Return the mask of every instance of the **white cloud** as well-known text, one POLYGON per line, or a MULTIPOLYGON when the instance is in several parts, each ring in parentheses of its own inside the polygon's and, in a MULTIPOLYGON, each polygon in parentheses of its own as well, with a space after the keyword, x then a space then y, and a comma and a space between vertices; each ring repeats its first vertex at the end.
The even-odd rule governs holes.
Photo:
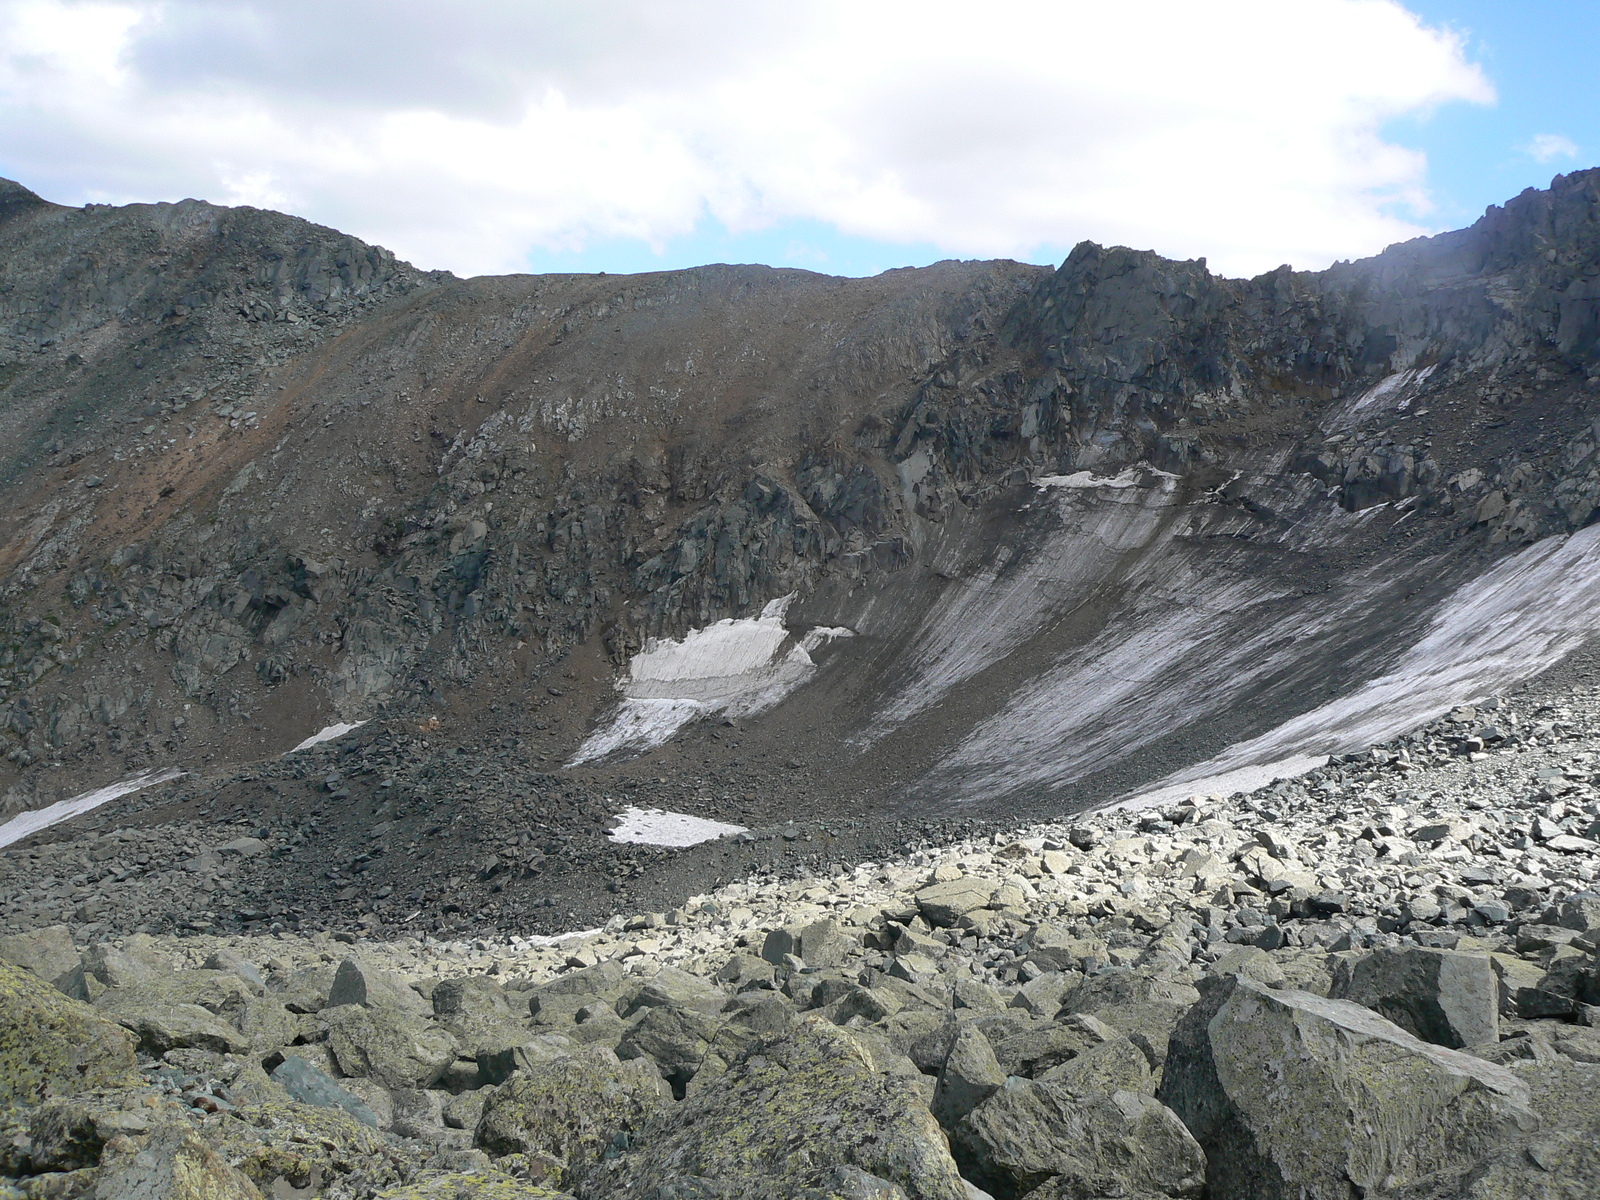
POLYGON ((1576 158, 1579 153, 1579 147, 1572 139, 1563 135, 1545 133, 1535 135, 1525 148, 1526 152, 1537 161, 1541 163, 1548 163, 1558 158, 1576 158))
POLYGON ((571 251, 617 236, 663 245, 710 216, 738 233, 797 219, 824 222, 851 236, 933 244, 952 256, 1023 255, 1087 238, 1209 258, 1215 269, 1247 274, 1288 261, 1310 268, 1415 235, 1427 210, 1423 157, 1383 139, 1385 122, 1453 101, 1490 102, 1493 92, 1453 35, 1428 28, 1393 0, 1132 0, 1008 0, 981 6, 950 0, 706 0, 665 6, 645 0, 488 0, 452 7, 421 0, 107 0, 0 0, 0 169, 59 200, 163 199, 187 195, 285 208, 386 244, 417 263, 469 272, 519 269, 531 247, 571 251))

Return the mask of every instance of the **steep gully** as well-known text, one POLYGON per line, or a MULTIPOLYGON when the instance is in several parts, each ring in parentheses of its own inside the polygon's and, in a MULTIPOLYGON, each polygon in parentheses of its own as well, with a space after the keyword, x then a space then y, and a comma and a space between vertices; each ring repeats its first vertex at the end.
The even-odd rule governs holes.
MULTIPOLYGON (((452 281, 277 215, 185 205, 87 212, 15 199, 1 216, 10 523, 5 546, 10 806, 33 807, 122 769, 189 768, 188 792, 139 803, 211 812, 228 788, 265 822, 295 804, 218 763, 259 757, 333 721, 375 720, 356 740, 429 727, 425 754, 440 758, 492 727, 549 787, 584 793, 580 820, 600 824, 615 797, 755 826, 793 816, 866 821, 1057 813, 1125 798, 1227 791, 1373 743, 1546 668, 1595 634, 1600 564, 1593 527, 1600 378, 1600 175, 1586 171, 1492 210, 1473 227, 1323 271, 1224 281, 1193 263, 1084 244, 1054 273, 1008 264, 950 264, 858 282, 740 267, 638 277, 452 281), (45 251, 65 240, 83 254, 51 278, 45 251), (127 410, 156 404, 139 434, 127 410)), ((352 836, 377 797, 344 780, 352 836)))

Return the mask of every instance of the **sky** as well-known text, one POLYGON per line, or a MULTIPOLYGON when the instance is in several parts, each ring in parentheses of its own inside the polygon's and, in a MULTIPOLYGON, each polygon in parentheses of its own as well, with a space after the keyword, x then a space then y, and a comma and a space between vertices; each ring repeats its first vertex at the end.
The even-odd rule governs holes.
POLYGON ((1252 275, 1286 262, 1308 270, 1477 219, 1486 206, 1600 159, 1600 2, 1580 0, 994 0, 472 0, 0 0, 0 173, 62 204, 204 199, 288 211, 386 246, 419 266, 472 274, 523 271, 646 271, 717 262, 760 262, 855 276, 947 258, 1007 257, 1052 264, 1082 238, 1206 260, 1220 274, 1252 275))

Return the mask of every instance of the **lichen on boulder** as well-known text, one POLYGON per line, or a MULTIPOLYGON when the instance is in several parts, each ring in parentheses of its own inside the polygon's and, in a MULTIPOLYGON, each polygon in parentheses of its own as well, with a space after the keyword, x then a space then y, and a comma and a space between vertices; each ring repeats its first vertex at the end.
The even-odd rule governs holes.
POLYGON ((84 1003, 70 999, 43 980, 9 963, 0 962, 0 1104, 36 1102, 50 1095, 66 1094, 100 1086, 112 1086, 132 1081, 135 1042, 131 1035, 84 1003))

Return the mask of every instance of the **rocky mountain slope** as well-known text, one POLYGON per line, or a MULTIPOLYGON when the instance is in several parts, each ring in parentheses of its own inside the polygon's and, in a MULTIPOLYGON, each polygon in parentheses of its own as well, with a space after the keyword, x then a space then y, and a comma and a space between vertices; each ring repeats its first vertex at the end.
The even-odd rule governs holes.
POLYGON ((1285 755, 1273 732, 1298 714, 1291 754, 1342 753, 1547 665, 1588 637, 1592 574, 1585 529, 1600 498, 1593 419, 1600 413, 1597 175, 1583 171, 1492 210, 1475 226, 1324 271, 1231 280, 1147 253, 1082 244, 1056 272, 1010 263, 949 263, 857 281, 743 266, 632 276, 456 278, 420 272, 348 237, 277 214, 199 204, 62 209, 7 183, 0 208, 0 463, 6 488, 0 582, 0 791, 18 812, 156 765, 205 772, 273 758, 325 724, 376 718, 429 726, 430 753, 470 743, 491 726, 530 770, 559 771, 600 795, 665 787, 726 818, 783 790, 814 813, 1060 811, 1174 775, 1263 765, 1285 755), (1427 703, 1399 709, 1370 690, 1384 680, 1427 703), (1513 649, 1493 632, 1508 619, 1523 625, 1513 649))

